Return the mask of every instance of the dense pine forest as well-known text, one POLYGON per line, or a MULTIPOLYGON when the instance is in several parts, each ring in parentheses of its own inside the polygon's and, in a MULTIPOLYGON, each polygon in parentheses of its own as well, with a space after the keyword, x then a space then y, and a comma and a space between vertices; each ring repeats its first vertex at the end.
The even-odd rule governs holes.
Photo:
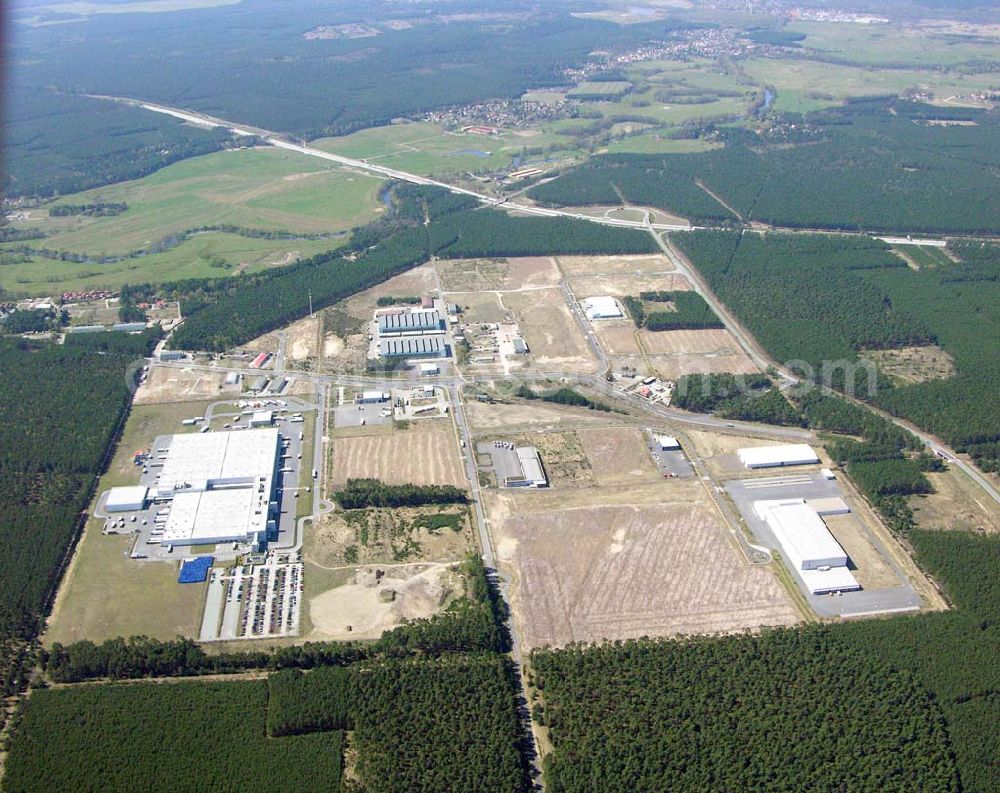
POLYGON ((965 109, 940 108, 897 100, 873 99, 852 101, 844 107, 789 118, 758 135, 744 130, 722 130, 725 147, 697 154, 652 155, 620 154, 598 156, 562 177, 531 189, 527 195, 544 204, 568 206, 629 203, 663 208, 699 222, 759 221, 787 227, 906 232, 994 232, 1000 225, 1000 206, 981 199, 995 190, 994 170, 1000 163, 1000 154, 995 144, 1000 121, 994 113, 965 109), (971 125, 943 125, 929 123, 942 120, 973 121, 971 125))
POLYGON ((75 337, 64 345, 34 344, 19 340, 0 340, 0 371, 4 372, 0 411, 0 571, 0 691, 10 694, 23 684, 25 646, 38 634, 68 553, 79 531, 81 518, 126 415, 131 400, 130 375, 135 360, 147 354, 158 337, 154 330, 141 335, 105 334, 109 338, 75 337))
POLYGON ((647 640, 533 653, 532 674, 542 698, 535 715, 548 729, 555 748, 545 768, 547 790, 559 791, 805 790, 809 789, 994 791, 999 755, 995 726, 1000 717, 1000 671, 993 661, 1000 651, 1000 629, 994 617, 1000 604, 1000 539, 959 533, 915 531, 911 538, 921 560, 944 585, 957 606, 956 611, 766 632, 760 635, 666 641, 647 640))
POLYGON ((954 242, 949 247, 960 263, 913 271, 881 242, 859 237, 708 231, 673 236, 673 243, 691 259, 716 293, 775 359, 792 365, 808 376, 866 399, 937 434, 960 451, 968 451, 986 471, 1000 467, 1000 246, 988 243, 954 242), (956 375, 913 383, 899 382, 864 364, 862 354, 869 350, 888 350, 936 343, 955 360, 956 375))

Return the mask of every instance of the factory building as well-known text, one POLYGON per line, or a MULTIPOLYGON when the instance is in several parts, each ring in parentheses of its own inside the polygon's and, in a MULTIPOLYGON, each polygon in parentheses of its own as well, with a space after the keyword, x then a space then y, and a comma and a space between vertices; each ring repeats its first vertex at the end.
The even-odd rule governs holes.
POLYGON ((680 450, 681 446, 676 437, 665 435, 657 436, 657 441, 660 451, 680 450))
POLYGON ((546 487, 548 483, 547 477, 544 471, 539 453, 535 447, 518 447, 515 451, 521 471, 521 476, 509 476, 505 478, 505 487, 546 487))
POLYGON ((276 486, 281 434, 276 429, 253 429, 237 432, 172 436, 156 490, 157 501, 171 501, 161 541, 161 545, 215 544, 225 542, 250 542, 258 551, 277 535, 277 513, 276 486))
MULTIPOLYGON (((815 509, 803 499, 755 501, 753 507, 755 514, 768 525, 780 545, 783 554, 812 594, 823 594, 832 592, 857 590, 861 587, 848 569, 848 558, 842 547, 831 534, 815 509)), ((838 505, 831 503, 822 506, 836 510, 838 505)))
POLYGON ((388 313, 377 316, 379 337, 398 335, 409 333, 430 333, 437 332, 443 329, 443 324, 440 313, 433 309, 416 309, 411 311, 388 313))
POLYGON ((790 444, 774 446, 744 448, 737 451, 740 460, 746 468, 754 469, 812 464, 818 463, 819 459, 814 450, 808 444, 790 444))
POLYGON ((273 411, 257 411, 251 414, 249 422, 249 426, 254 428, 263 427, 268 427, 273 425, 274 417, 273 411))
POLYGON ((384 402, 390 400, 390 395, 388 392, 368 390, 363 392, 355 398, 355 404, 374 404, 384 402))
POLYGON ((110 490, 105 500, 104 508, 107 513, 133 512, 144 509, 147 503, 148 489, 143 486, 132 486, 130 487, 115 487, 110 490))
POLYGON ((609 319, 622 318, 624 315, 623 311, 617 300, 614 297, 608 296, 586 298, 582 302, 582 306, 585 314, 588 320, 609 319))
POLYGON ((379 353, 382 358, 398 358, 447 357, 447 349, 443 336, 411 336, 407 337, 379 339, 379 353))

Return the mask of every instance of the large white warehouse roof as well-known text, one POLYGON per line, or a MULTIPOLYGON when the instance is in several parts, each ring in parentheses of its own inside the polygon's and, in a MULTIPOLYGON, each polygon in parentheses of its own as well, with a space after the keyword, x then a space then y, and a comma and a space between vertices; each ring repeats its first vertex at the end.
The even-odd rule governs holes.
POLYGON ((814 594, 860 588, 847 567, 848 557, 815 510, 802 499, 755 501, 753 507, 758 517, 767 524, 778 541, 786 558, 814 594))
POLYGON ((280 432, 275 429, 255 429, 236 432, 176 435, 172 438, 158 483, 158 493, 168 495, 171 490, 202 490, 213 484, 217 485, 247 483, 265 476, 269 485, 274 471, 280 432))
POLYGON ((107 512, 118 512, 137 511, 144 508, 148 492, 146 486, 129 486, 127 487, 115 487, 110 490, 106 498, 104 507, 107 512))
POLYGON ((738 450, 739 459, 748 468, 763 468, 818 463, 819 459, 813 448, 806 444, 789 444, 785 445, 743 448, 738 450))
POLYGON ((590 297, 581 301, 585 313, 588 319, 615 318, 623 317, 623 313, 616 299, 610 296, 590 297))

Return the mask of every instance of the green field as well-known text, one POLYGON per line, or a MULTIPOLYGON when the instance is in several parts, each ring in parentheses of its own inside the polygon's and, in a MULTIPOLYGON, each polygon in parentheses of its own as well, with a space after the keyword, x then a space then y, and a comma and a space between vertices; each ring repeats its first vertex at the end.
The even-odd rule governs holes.
POLYGON ((607 148, 607 153, 633 153, 640 154, 681 153, 700 152, 720 147, 719 145, 702 139, 674 139, 663 137, 657 131, 645 134, 626 137, 613 141, 607 148))
POLYGON ((274 149, 253 149, 220 152, 179 162, 142 179, 109 186, 66 197, 52 205, 101 202, 125 202, 129 208, 121 215, 103 218, 73 217, 46 218, 23 225, 49 231, 52 235, 32 246, 97 255, 116 255, 138 250, 167 236, 196 227, 230 224, 248 228, 306 233, 321 233, 347 229, 374 217, 381 179, 350 173, 312 157, 274 149))
POLYGON ((941 248, 913 245, 896 245, 892 247, 921 269, 948 266, 953 266, 954 262, 941 248))
POLYGON ((928 29, 904 28, 893 25, 858 25, 816 22, 796 22, 786 27, 785 31, 806 34, 806 39, 799 43, 805 48, 817 50, 820 56, 861 64, 882 65, 909 65, 924 68, 934 65, 947 67, 973 61, 1000 59, 1000 40, 965 36, 946 36, 928 29))
POLYGON ((509 167, 515 157, 521 154, 525 148, 541 147, 561 143, 571 146, 572 142, 555 134, 536 130, 506 130, 497 135, 487 136, 457 131, 447 131, 439 125, 428 122, 415 122, 367 129, 342 137, 317 139, 312 145, 329 152, 423 175, 445 175, 466 172, 494 171, 509 167))
POLYGON ((909 69, 873 69, 851 66, 845 66, 806 60, 784 60, 761 58, 751 58, 741 64, 747 76, 760 85, 769 85, 776 88, 777 94, 773 107, 780 111, 803 112, 842 103, 847 98, 901 93, 912 88, 933 92, 936 99, 943 101, 949 97, 987 89, 1000 83, 1000 74, 993 72, 966 75, 937 71, 909 69))
POLYGON ((260 270, 338 247, 343 243, 340 238, 312 240, 266 240, 219 232, 210 232, 197 235, 162 253, 145 255, 110 264, 64 262, 59 260, 36 257, 14 264, 0 265, 0 288, 15 294, 47 294, 78 289, 101 288, 117 288, 123 283, 154 283, 190 278, 216 277, 260 270), (228 266, 221 266, 223 259, 228 266))
POLYGON ((625 81, 606 81, 604 82, 582 82, 568 92, 568 96, 573 98, 580 97, 599 96, 612 98, 622 96, 628 92, 632 87, 632 83, 625 81))

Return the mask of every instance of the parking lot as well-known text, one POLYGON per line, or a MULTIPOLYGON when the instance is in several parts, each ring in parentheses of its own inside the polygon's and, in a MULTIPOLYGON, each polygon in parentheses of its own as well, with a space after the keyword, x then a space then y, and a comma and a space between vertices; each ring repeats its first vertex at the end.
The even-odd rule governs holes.
POLYGON ((654 463, 662 475, 667 478, 690 478, 694 477, 694 471, 686 455, 681 449, 673 450, 662 450, 655 433, 646 435, 647 444, 654 463))
POLYGON ((290 555, 270 552, 264 565, 238 565, 228 573, 220 569, 213 569, 210 575, 209 591, 200 636, 201 641, 273 638, 299 635, 302 593, 304 589, 303 566, 300 561, 293 561, 290 555))
POLYGON ((393 423, 391 401, 357 404, 352 402, 334 407, 334 426, 338 428, 385 425, 393 423))
MULTIPOLYGON (((808 500, 838 498, 843 499, 853 511, 845 519, 852 523, 852 529, 875 549, 883 563, 891 569, 895 579, 894 585, 881 588, 821 595, 811 594, 795 570, 789 566, 802 593, 817 614, 824 617, 865 615, 875 613, 918 609, 921 605, 921 599, 879 539, 854 512, 854 508, 835 479, 826 479, 821 472, 779 473, 771 477, 736 480, 725 482, 725 490, 733 500, 758 544, 780 552, 781 546, 766 523, 758 518, 753 508, 753 502, 763 500, 802 498, 808 500)), ((852 556, 849 566, 853 571, 857 570, 856 561, 852 556)))
POLYGON ((518 478, 522 476, 522 468, 513 444, 503 441, 481 441, 476 444, 477 457, 480 469, 486 471, 492 470, 495 474, 497 485, 503 488, 505 480, 509 477, 518 478), (490 460, 489 464, 485 464, 485 458, 490 460))

